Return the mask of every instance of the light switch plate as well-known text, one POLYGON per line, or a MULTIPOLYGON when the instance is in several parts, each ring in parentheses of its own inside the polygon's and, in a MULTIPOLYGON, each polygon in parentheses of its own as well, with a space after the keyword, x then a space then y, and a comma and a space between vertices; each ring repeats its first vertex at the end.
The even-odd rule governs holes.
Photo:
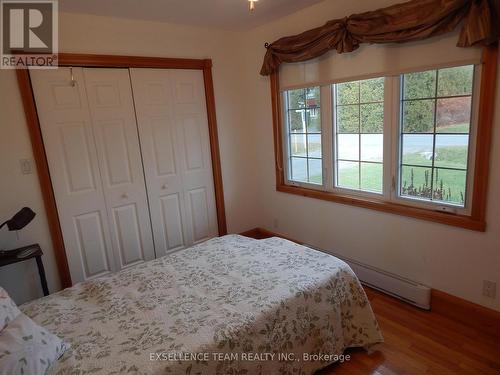
POLYGON ((21 173, 24 174, 31 174, 33 173, 31 160, 29 159, 20 159, 21 173))

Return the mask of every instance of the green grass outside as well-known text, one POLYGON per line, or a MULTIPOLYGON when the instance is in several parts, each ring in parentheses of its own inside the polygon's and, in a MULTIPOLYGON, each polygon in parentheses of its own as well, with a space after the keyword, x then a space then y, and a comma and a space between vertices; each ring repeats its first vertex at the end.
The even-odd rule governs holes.
POLYGON ((338 181, 339 186, 345 188, 366 190, 382 193, 383 169, 382 164, 365 163, 361 163, 361 182, 360 179, 359 169, 358 165, 348 168, 339 168, 338 181))
MULTIPOLYGON (((434 170, 434 184, 433 186, 434 190, 439 189, 442 183, 445 194, 451 194, 449 198, 445 198, 443 200, 451 203, 462 204, 463 202, 461 198, 465 196, 466 176, 466 171, 461 171, 447 170, 436 168, 434 170)), ((413 168, 414 186, 421 187, 426 184, 425 172, 428 171, 428 180, 427 184, 430 184, 431 168, 419 167, 409 167, 403 166, 402 176, 401 179, 403 185, 409 186, 411 182, 411 172, 413 168)))
MULTIPOLYGON (((467 146, 450 146, 448 147, 437 147, 437 156, 435 162, 435 167, 450 168, 466 169, 467 165, 467 146)), ((432 166, 432 160, 430 160, 420 153, 405 154, 403 158, 403 163, 420 166, 432 166)))
POLYGON ((437 133, 469 133, 469 123, 463 123, 461 124, 456 124, 440 126, 437 129, 437 133))
POLYGON ((318 184, 322 184, 322 175, 314 175, 310 177, 310 181, 309 182, 318 184))
MULTIPOLYGON (((339 171, 339 186, 346 188, 367 190, 377 192, 382 192, 383 180, 382 165, 370 163, 361 163, 361 186, 359 183, 359 175, 358 164, 352 166, 354 167, 348 168, 341 168, 339 171)), ((445 201, 457 204, 463 204, 462 200, 465 195, 466 177, 466 171, 444 170, 446 169, 434 168, 434 189, 440 188, 442 181, 443 189, 446 195, 451 195, 448 199, 444 198, 445 201)), ((423 187, 426 183, 425 171, 428 171, 428 179, 427 184, 430 185, 431 167, 430 169, 431 162, 418 153, 414 154, 410 154, 405 157, 405 162, 420 165, 428 165, 428 167, 422 167, 404 166, 402 172, 402 185, 410 186, 411 180, 411 171, 413 168, 413 184, 417 187, 423 187)), ((466 158, 463 157, 463 150, 458 150, 459 147, 440 148, 440 154, 444 157, 442 162, 436 160, 436 166, 442 167, 446 166, 456 168, 464 168, 466 164, 466 158)), ((315 175, 310 178, 311 182, 317 183, 321 183, 322 179, 321 175, 315 175)))

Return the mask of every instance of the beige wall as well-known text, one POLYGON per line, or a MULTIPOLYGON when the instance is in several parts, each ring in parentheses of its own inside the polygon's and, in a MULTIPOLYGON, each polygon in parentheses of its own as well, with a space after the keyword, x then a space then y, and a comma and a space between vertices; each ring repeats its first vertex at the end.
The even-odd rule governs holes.
MULTIPOLYGON (((59 281, 49 233, 40 190, 36 174, 22 175, 20 167, 19 159, 32 159, 32 151, 14 71, 0 70, 0 222, 8 219, 24 206, 30 206, 37 214, 33 222, 21 231, 18 232, 19 237, 13 232, 8 232, 5 227, 0 230, 0 249, 8 249, 38 242, 45 251, 44 263, 50 290, 59 290, 59 281)), ((39 297, 42 293, 35 261, 30 260, 25 262, 0 268, 0 285, 8 290, 15 297, 17 302, 39 297)))
POLYGON ((399 2, 399 0, 374 0, 369 2, 360 0, 343 0, 339 1, 327 1, 256 29, 246 38, 245 65, 247 95, 252 98, 252 106, 259 109, 253 112, 249 122, 254 129, 255 156, 258 166, 260 214, 259 221, 262 226, 324 249, 408 278, 474 302, 500 310, 500 295, 494 300, 482 297, 482 280, 495 280, 500 286, 500 183, 500 93, 497 85, 495 123, 488 203, 488 228, 485 234, 400 216, 282 193, 275 192, 275 176, 273 158, 273 144, 270 90, 268 79, 258 75, 264 52, 263 42, 271 42, 279 37, 296 33, 321 24, 326 20, 399 2))
MULTIPOLYGON (((253 176, 256 168, 250 155, 253 154, 252 144, 245 141, 251 136, 251 130, 242 122, 245 117, 240 99, 239 70, 238 64, 242 58, 226 46, 241 38, 239 34, 167 24, 71 14, 60 14, 60 51, 67 52, 94 53, 194 58, 212 58, 215 93, 227 220, 229 231, 238 232, 257 226, 257 208, 254 204, 256 190, 253 176)), ((51 291, 59 290, 60 286, 38 182, 37 175, 21 175, 19 159, 33 158, 14 71, 0 70, 0 76, 0 187, 0 219, 7 219, 24 205, 32 207, 38 214, 34 222, 19 233, 19 239, 12 233, 2 230, 0 234, 0 247, 11 248, 38 241, 45 251, 44 261, 51 291)), ((0 269, 0 285, 7 289, 19 303, 41 296, 35 261, 0 269)))
MULTIPOLYGON (((259 75, 265 42, 319 25, 329 19, 394 3, 399 0, 347 0, 327 1, 246 33, 230 33, 148 22, 123 20, 91 16, 61 14, 60 37, 61 50, 65 52, 148 55, 153 56, 214 58, 214 79, 227 217, 230 233, 259 226, 274 230, 327 250, 347 256, 472 301, 500 310, 500 297, 491 301, 481 296, 482 280, 487 279, 500 283, 500 196, 491 193, 500 190, 500 139, 498 132, 500 117, 500 92, 497 96, 488 214, 488 229, 485 234, 384 213, 275 192, 271 107, 268 79, 259 75), (239 49, 229 48, 230 42, 241 45, 239 49)), ((2 178, 0 188, 0 218, 7 218, 23 205, 31 205, 38 213, 37 220, 20 233, 19 241, 10 233, 0 233, 0 240, 9 247, 36 241, 41 243, 46 252, 45 261, 51 290, 56 290, 59 285, 36 175, 21 175, 18 159, 32 157, 20 100, 13 71, 0 71, 0 174, 2 178)), ((30 263, 0 270, 0 285, 6 287, 21 302, 40 295, 35 265, 30 263)))

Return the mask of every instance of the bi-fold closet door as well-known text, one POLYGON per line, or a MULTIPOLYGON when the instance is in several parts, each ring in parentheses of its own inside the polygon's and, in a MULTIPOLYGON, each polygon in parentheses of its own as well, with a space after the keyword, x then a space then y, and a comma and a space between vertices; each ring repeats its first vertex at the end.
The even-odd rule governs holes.
POLYGON ((140 136, 144 169, 150 205, 150 210, 157 257, 216 236, 218 232, 206 106, 203 73, 197 70, 134 69, 130 69, 140 136))
POLYGON ((205 109, 203 114, 199 103, 204 102, 203 80, 187 71, 179 71, 166 87, 160 77, 155 85, 143 85, 139 78, 142 70, 138 70, 133 90, 129 69, 61 68, 55 70, 32 70, 30 74, 45 148, 70 270, 73 283, 103 275, 153 258, 217 235, 215 205, 205 109), (139 120, 135 110, 134 99, 140 103, 156 104, 169 108, 169 115, 152 123, 148 122, 149 110, 146 105, 139 120), (160 103, 156 93, 163 95, 160 103), (189 182, 201 176, 193 185, 189 182), (179 103, 179 109, 175 108, 176 99, 179 103), (190 107, 185 113, 183 107, 190 107))

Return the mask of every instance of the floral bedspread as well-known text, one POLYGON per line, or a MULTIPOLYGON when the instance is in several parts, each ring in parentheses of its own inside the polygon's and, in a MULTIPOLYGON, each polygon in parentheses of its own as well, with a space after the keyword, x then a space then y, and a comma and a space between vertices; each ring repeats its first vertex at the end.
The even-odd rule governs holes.
POLYGON ((310 374, 332 362, 348 347, 366 347, 383 340, 375 318, 362 287, 348 265, 334 257, 279 238, 256 240, 236 235, 230 235, 210 240, 177 253, 135 266, 112 275, 81 283, 65 290, 21 306, 21 310, 35 321, 71 344, 70 348, 50 370, 51 374, 259 374, 310 374), (311 357, 314 353, 324 357, 311 357))

